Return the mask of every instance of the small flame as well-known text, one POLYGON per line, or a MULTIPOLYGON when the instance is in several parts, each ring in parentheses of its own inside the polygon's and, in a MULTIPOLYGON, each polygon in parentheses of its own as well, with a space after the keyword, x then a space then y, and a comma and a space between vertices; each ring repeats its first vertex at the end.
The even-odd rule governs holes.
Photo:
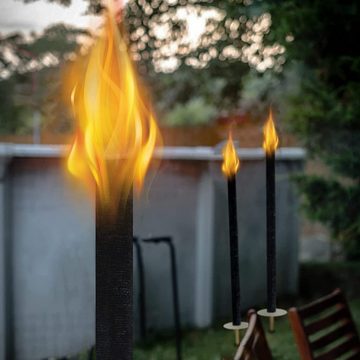
POLYGON ((272 154, 276 151, 277 147, 278 147, 279 139, 277 135, 275 125, 273 119, 272 111, 270 108, 269 115, 267 121, 264 126, 263 131, 264 135, 263 148, 267 154, 271 155, 272 154))
POLYGON ((115 19, 116 15, 116 9, 112 9, 105 14, 104 34, 97 39, 85 61, 78 60, 70 70, 65 80, 67 94, 71 93, 71 101, 77 123, 77 132, 68 158, 67 165, 69 172, 90 186, 95 182, 98 190, 98 196, 103 206, 109 210, 115 210, 119 205, 120 199, 128 197, 133 185, 138 192, 142 187, 155 147, 161 143, 158 127, 148 99, 145 95, 138 80, 124 40, 115 19))
POLYGON ((229 178, 235 176, 240 166, 240 161, 238 156, 233 142, 231 133, 229 133, 229 138, 226 144, 223 149, 222 154, 223 155, 222 172, 229 178))

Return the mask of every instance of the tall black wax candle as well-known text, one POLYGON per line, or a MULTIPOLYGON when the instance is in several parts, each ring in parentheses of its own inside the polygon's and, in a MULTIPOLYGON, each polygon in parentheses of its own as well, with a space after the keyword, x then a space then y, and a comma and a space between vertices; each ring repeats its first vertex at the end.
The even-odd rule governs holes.
POLYGON ((133 269, 132 196, 132 185, 140 192, 156 146, 161 146, 161 138, 154 114, 146 92, 140 84, 127 47, 126 37, 123 30, 121 9, 113 1, 109 1, 109 6, 104 16, 104 36, 98 36, 85 59, 81 58, 65 71, 64 92, 68 95, 77 124, 76 134, 67 162, 69 172, 83 181, 92 192, 95 184, 97 189, 96 220, 96 360, 131 360, 133 344, 132 273, 133 269))
POLYGON ((266 216, 267 250, 267 312, 276 312, 276 218, 275 185, 275 154, 278 143, 278 138, 272 116, 272 112, 270 111, 269 117, 264 127, 264 141, 263 145, 266 155, 266 216))
POLYGON ((230 256, 231 283, 232 301, 232 321, 234 325, 240 325, 241 321, 240 294, 240 286, 239 263, 238 235, 237 216, 236 193, 236 179, 235 175, 227 179, 229 180, 227 181, 228 189, 228 201, 229 223, 230 256))
POLYGON ((228 207, 229 229, 230 268, 231 278, 232 309, 232 321, 233 325, 241 325, 240 287, 239 258, 238 237, 236 191, 236 173, 239 168, 240 162, 230 134, 228 141, 223 150, 223 157, 222 172, 227 176, 228 194, 228 207))
POLYGON ((131 360, 133 352, 133 281, 133 212, 132 195, 128 198, 124 197, 115 216, 110 216, 101 205, 98 198, 96 204, 96 358, 104 360, 131 360))
POLYGON ((275 153, 266 154, 266 215, 267 237, 267 308, 268 312, 276 312, 276 222, 275 199, 275 153))

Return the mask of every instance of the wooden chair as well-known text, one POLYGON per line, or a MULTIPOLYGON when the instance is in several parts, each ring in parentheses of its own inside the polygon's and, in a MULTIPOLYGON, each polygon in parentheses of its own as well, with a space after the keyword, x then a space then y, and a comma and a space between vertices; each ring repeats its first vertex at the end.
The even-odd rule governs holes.
POLYGON ((289 317, 291 325, 300 354, 302 360, 333 360, 339 358, 349 360, 360 360, 360 340, 347 303, 345 297, 339 288, 332 292, 332 293, 301 308, 291 308, 289 311, 289 317))
POLYGON ((235 355, 234 360, 271 360, 272 358, 271 352, 266 339, 264 330, 261 323, 260 319, 255 310, 250 309, 248 313, 248 318, 249 326, 239 346, 235 355))

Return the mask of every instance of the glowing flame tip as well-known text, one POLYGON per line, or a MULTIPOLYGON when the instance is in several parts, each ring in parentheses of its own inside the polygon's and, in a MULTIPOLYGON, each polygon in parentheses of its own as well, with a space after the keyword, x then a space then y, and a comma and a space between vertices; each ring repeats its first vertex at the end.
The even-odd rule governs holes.
POLYGON ((231 133, 229 133, 229 137, 227 142, 224 147, 222 153, 223 156, 222 171, 225 175, 225 176, 229 178, 235 176, 240 166, 240 161, 235 148, 232 137, 231 133))
POLYGON ((265 150, 266 154, 273 154, 276 150, 278 146, 279 142, 279 138, 278 138, 275 126, 273 119, 272 110, 270 109, 268 118, 264 126, 263 131, 264 135, 263 148, 265 150))
POLYGON ((149 167, 155 147, 161 144, 160 133, 148 99, 140 84, 133 64, 128 53, 126 44, 118 28, 113 15, 106 12, 105 33, 95 43, 87 56, 77 61, 69 71, 65 81, 65 93, 71 101, 75 117, 77 121, 77 131, 67 162, 69 172, 81 179, 90 186, 95 182, 98 192, 98 197, 104 207, 114 210, 118 207, 120 200, 124 200, 131 190, 133 185, 139 190, 143 184, 145 175, 149 167))

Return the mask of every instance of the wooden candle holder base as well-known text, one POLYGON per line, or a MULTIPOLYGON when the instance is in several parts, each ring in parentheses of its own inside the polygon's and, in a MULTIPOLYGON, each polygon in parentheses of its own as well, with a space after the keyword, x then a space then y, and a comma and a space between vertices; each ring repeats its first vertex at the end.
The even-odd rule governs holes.
POLYGON ((238 325, 235 325, 231 322, 230 322, 223 325, 224 329, 234 331, 235 339, 235 345, 238 346, 240 345, 240 330, 244 330, 248 328, 248 323, 246 322, 242 322, 238 325))
POLYGON ((266 309, 262 309, 257 312, 258 315, 260 316, 269 318, 269 332, 273 333, 275 330, 275 318, 285 316, 287 313, 287 311, 283 309, 277 308, 276 309, 274 312, 270 312, 266 309))

